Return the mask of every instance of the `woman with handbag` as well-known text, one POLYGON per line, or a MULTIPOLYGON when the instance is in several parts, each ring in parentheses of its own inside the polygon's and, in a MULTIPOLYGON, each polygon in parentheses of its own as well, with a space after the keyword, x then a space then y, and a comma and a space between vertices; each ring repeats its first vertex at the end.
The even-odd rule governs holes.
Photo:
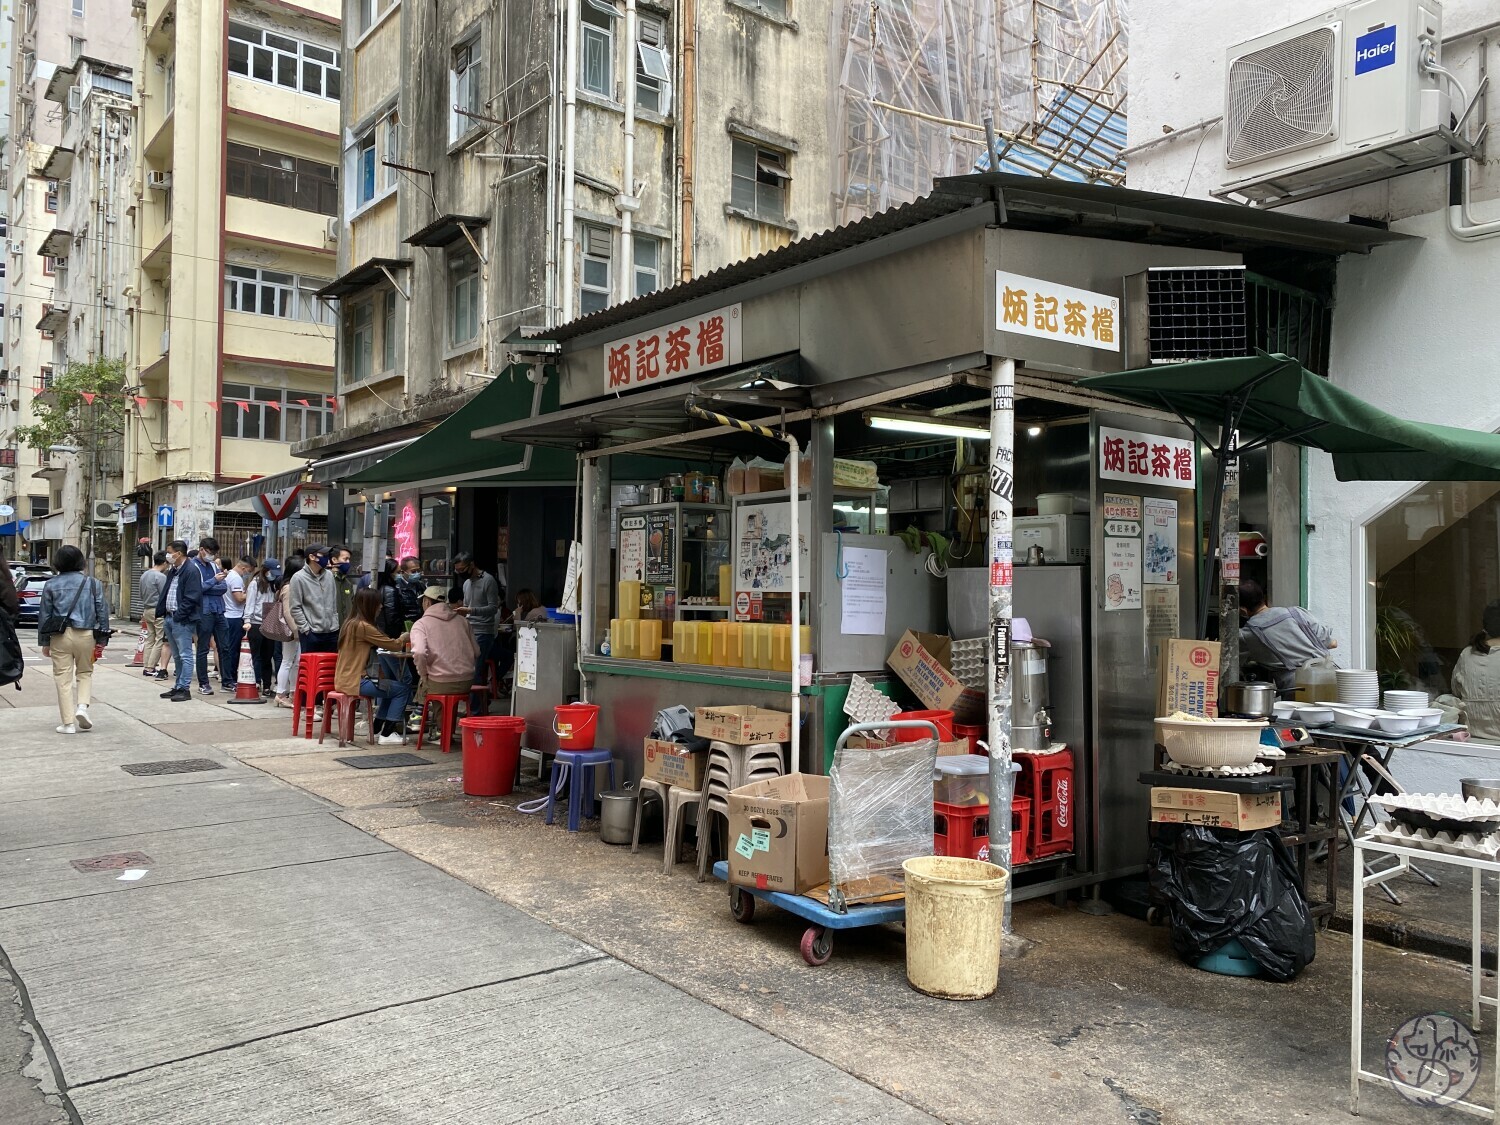
POLYGON ((267 637, 262 629, 266 610, 275 604, 280 567, 276 560, 267 560, 255 568, 245 586, 244 629, 247 634, 256 681, 262 697, 274 696, 277 659, 279 652, 278 638, 267 637))
POLYGON ((71 734, 94 727, 90 713, 93 666, 111 635, 110 620, 101 583, 83 573, 85 561, 82 553, 76 546, 64 545, 56 551, 52 562, 59 572, 43 586, 38 613, 38 641, 44 656, 51 657, 62 723, 55 728, 59 734, 71 734))
POLYGON ((291 579, 304 565, 301 555, 292 555, 285 560, 280 583, 274 600, 262 609, 261 633, 268 639, 280 644, 281 660, 276 672, 274 702, 276 706, 292 708, 291 691, 295 685, 300 653, 300 637, 290 608, 291 579))

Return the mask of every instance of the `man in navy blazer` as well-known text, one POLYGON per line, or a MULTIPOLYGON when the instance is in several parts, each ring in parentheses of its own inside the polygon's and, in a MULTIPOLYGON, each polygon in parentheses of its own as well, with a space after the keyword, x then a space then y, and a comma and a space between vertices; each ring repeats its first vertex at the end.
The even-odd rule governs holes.
POLYGON ((175 702, 188 701, 191 697, 190 687, 194 665, 194 641, 198 637, 203 605, 203 586, 201 572, 195 561, 188 554, 187 544, 180 539, 170 544, 167 551, 170 568, 157 608, 158 618, 163 621, 175 662, 176 674, 174 687, 160 696, 175 702))

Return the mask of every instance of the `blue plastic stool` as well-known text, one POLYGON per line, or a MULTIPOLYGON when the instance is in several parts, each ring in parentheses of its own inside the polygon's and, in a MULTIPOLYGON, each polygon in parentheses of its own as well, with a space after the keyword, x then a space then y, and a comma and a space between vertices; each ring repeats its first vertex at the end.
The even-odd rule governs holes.
POLYGON ((1245 977, 1257 976, 1261 967, 1237 939, 1233 940, 1198 961, 1195 966, 1201 970, 1222 975, 1245 977))
POLYGON ((578 831, 580 820, 594 818, 594 781, 598 767, 607 766, 609 771, 609 789, 615 788, 615 774, 612 750, 591 749, 586 751, 574 750, 559 750, 555 755, 551 770, 545 823, 553 825, 558 787, 562 771, 565 766, 569 773, 568 808, 568 831, 578 831))

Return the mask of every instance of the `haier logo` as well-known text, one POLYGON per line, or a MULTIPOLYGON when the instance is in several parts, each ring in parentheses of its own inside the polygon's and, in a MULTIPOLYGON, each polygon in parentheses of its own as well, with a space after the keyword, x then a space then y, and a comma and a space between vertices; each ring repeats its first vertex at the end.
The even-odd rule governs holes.
POLYGON ((1395 64, 1396 58, 1396 25, 1391 25, 1374 30, 1356 38, 1355 45, 1355 59, 1354 74, 1358 75, 1395 64))

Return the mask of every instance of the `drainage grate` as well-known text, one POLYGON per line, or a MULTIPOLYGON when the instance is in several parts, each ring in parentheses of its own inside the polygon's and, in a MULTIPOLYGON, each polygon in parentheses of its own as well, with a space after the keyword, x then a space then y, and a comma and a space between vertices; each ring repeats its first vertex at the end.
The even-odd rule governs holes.
POLYGON ((80 872, 93 872, 118 870, 135 867, 153 867, 153 861, 144 853, 137 851, 108 854, 85 859, 70 860, 71 865, 80 872))
POLYGON ((341 757, 333 760, 357 769, 377 769, 407 766, 429 765, 433 764, 426 759, 409 753, 365 755, 356 757, 341 757))
POLYGON ((187 759, 181 760, 125 764, 120 767, 128 773, 139 776, 162 775, 216 770, 225 768, 222 764, 208 759, 187 759))

